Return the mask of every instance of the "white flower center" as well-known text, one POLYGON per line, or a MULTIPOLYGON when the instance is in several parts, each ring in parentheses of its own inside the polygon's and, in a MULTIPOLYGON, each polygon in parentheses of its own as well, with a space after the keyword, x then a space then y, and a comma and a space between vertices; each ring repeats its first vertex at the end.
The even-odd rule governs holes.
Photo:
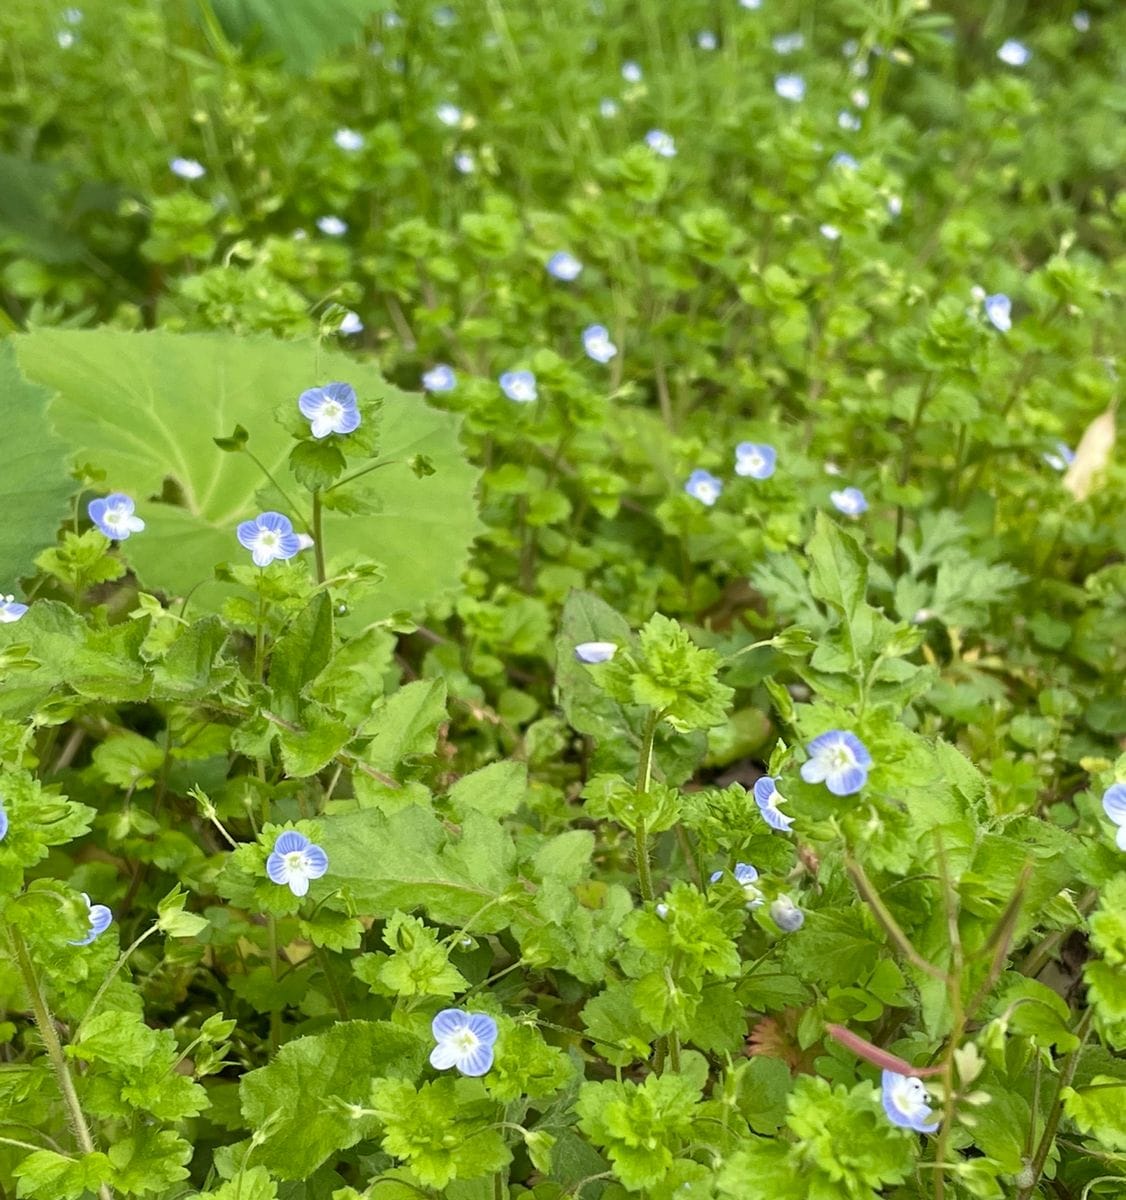
POLYGON ((306 868, 305 856, 303 851, 293 851, 284 855, 284 859, 287 871, 292 873, 297 872, 303 872, 306 868))
POLYGON ((335 422, 342 414, 343 410, 341 405, 335 401, 330 400, 326 401, 322 409, 322 414, 330 420, 335 422))
POLYGON ((854 759, 852 752, 847 746, 840 745, 833 748, 829 753, 829 762, 832 770, 837 771, 843 770, 853 765, 854 759))
POLYGON ((460 1055, 467 1055, 473 1052, 479 1046, 479 1038, 470 1030, 466 1028, 460 1031, 452 1037, 451 1042, 460 1055))
POLYGON ((915 1077, 905 1077, 901 1082, 896 1084, 892 1089, 892 1100, 897 1109, 909 1116, 915 1116, 922 1110, 926 1108, 926 1094, 925 1089, 921 1082, 915 1077))
POLYGON ((262 547, 269 549, 275 548, 278 543, 278 536, 274 531, 264 530, 259 535, 259 542, 262 547))

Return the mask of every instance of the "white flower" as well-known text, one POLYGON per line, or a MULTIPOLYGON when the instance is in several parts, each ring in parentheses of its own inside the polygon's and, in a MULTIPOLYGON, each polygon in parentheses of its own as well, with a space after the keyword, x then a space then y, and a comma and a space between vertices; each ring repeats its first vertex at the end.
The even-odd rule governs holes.
POLYGON ((574 649, 575 656, 578 661, 592 665, 606 662, 613 658, 619 647, 615 642, 594 641, 577 644, 574 649))
POLYGON ((804 48, 805 42, 804 35, 800 32, 787 33, 774 36, 771 43, 774 50, 780 55, 788 55, 804 48))
POLYGON ((476 172, 476 163, 472 154, 466 151, 462 151, 455 154, 453 161, 455 167, 460 173, 468 175, 476 172))
POLYGON ((357 334, 363 331, 364 325, 358 314, 354 311, 347 309, 339 327, 339 333, 346 335, 352 335, 357 334))
POLYGON ((824 238, 831 241, 837 241, 841 236, 841 232, 839 228, 829 223, 824 223, 819 226, 819 231, 824 238))
POLYGON ((1080 33, 1084 33, 1088 32, 1091 26, 1091 21, 1090 14, 1084 10, 1080 10, 1075 13, 1072 18, 1073 27, 1080 33))
POLYGON ((806 87, 804 79, 800 74, 779 74, 774 81, 774 90, 779 97, 793 102, 800 102, 804 98, 806 87))
POLYGON ((169 164, 171 171, 180 178, 194 181, 203 177, 206 173, 205 167, 198 161, 181 157, 171 159, 169 164))
POLYGON ((462 112, 458 106, 448 102, 439 105, 435 111, 438 120, 444 125, 448 127, 454 127, 460 124, 462 117, 462 112))
POLYGON ((343 236, 348 230, 348 224, 336 215, 326 215, 316 219, 317 228, 327 236, 336 237, 343 236))
POLYGON ((360 132, 347 128, 339 128, 334 134, 333 140, 338 148, 350 152, 360 151, 365 145, 365 138, 360 132))
POLYGON ((700 32, 697 36, 697 46, 701 49, 707 51, 713 51, 717 48, 718 42, 716 34, 708 30, 700 32))
POLYGON ((1031 51, 1022 43, 1014 39, 1007 39, 997 51, 997 57, 1007 65, 1015 67, 1023 67, 1031 59, 1031 51))
POLYGON ((616 116, 619 111, 619 107, 616 101, 608 98, 601 99, 599 107, 600 115, 606 119, 610 119, 616 116))
POLYGON ((636 84, 640 82, 643 76, 641 67, 636 62, 628 61, 622 65, 621 72, 622 78, 627 82, 636 84))

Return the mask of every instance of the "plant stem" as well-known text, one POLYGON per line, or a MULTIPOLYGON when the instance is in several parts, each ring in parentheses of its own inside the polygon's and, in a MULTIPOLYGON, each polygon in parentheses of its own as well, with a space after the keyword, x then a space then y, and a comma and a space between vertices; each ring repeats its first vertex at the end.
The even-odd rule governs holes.
POLYGON ((331 961, 327 952, 324 947, 316 947, 316 954, 327 982, 336 1008, 341 1020, 346 1021, 350 1020, 350 1016, 346 1001, 331 966, 331 961))
MULTIPOLYGON (((277 919, 272 914, 269 918, 269 943, 272 973, 275 984, 279 981, 279 965, 277 927, 277 919)), ((281 1024, 281 1012, 278 1008, 270 1012, 270 1025, 269 1036, 271 1056, 276 1055, 280 1044, 281 1024)))
POLYGON ((247 454, 263 473, 298 517, 304 518, 300 508, 284 490, 264 464, 251 452, 244 447, 243 452, 247 454))
POLYGON ((318 584, 323 584, 326 578, 323 536, 322 503, 321 493, 319 489, 314 489, 312 493, 312 535, 314 542, 314 548, 316 576, 318 584))
POLYGON ((134 951, 149 937, 157 931, 159 927, 157 923, 153 923, 132 942, 119 956, 113 967, 102 982, 77 1027, 79 1033, 93 1015, 108 988, 134 951))
MULTIPOLYGON (((85 1116, 81 1108, 72 1077, 30 955, 21 935, 15 927, 9 925, 8 930, 18 968, 31 1002, 35 1021, 56 1077, 75 1137, 84 1154, 94 1154, 96 1150, 85 1116)), ((102 1200, 112 1200, 113 1194, 107 1184, 101 1184, 98 1193, 102 1200)))
MULTIPOLYGON (((652 711, 647 716, 643 734, 636 790, 639 799, 647 794, 651 783, 654 741, 659 717, 658 712, 652 711)), ((643 901, 651 902, 654 895, 648 854, 647 833, 644 819, 639 819, 635 828, 635 842, 639 887, 643 901)))

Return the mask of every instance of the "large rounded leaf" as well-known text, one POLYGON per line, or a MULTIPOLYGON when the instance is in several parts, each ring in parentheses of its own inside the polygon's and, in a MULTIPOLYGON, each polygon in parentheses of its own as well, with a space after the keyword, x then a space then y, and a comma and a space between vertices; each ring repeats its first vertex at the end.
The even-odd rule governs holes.
POLYGON ((386 574, 360 615, 371 621, 401 609, 417 613, 456 587, 479 524, 475 501, 478 471, 464 460, 457 438, 458 419, 388 384, 374 367, 313 343, 240 338, 231 335, 42 330, 15 339, 23 373, 54 391, 49 417, 77 460, 105 470, 108 489, 132 494, 148 528, 122 543, 121 550, 145 587, 179 597, 193 592, 193 608, 216 603, 221 591, 211 582, 215 564, 247 558, 235 537, 236 525, 261 511, 257 493, 270 484, 247 454, 222 452, 211 439, 229 435, 237 424, 250 431, 249 447, 295 501, 307 506, 308 499, 287 469, 293 439, 273 414, 309 387, 336 379, 352 383, 361 399, 381 399, 378 456, 395 462, 364 477, 362 486, 376 511, 357 515, 325 512, 324 539, 330 570, 362 558, 381 562, 386 574), (436 473, 418 478, 405 463, 416 454, 430 458, 436 473), (160 495, 177 497, 176 503, 161 502, 160 495))

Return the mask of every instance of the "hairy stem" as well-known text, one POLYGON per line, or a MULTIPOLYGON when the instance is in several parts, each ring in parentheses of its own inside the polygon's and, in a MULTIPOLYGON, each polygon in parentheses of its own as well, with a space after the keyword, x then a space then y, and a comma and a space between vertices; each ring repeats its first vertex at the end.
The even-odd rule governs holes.
POLYGON ((314 489, 312 495, 312 532, 316 574, 318 584, 323 584, 326 578, 325 559, 323 540, 322 497, 319 489, 314 489))

